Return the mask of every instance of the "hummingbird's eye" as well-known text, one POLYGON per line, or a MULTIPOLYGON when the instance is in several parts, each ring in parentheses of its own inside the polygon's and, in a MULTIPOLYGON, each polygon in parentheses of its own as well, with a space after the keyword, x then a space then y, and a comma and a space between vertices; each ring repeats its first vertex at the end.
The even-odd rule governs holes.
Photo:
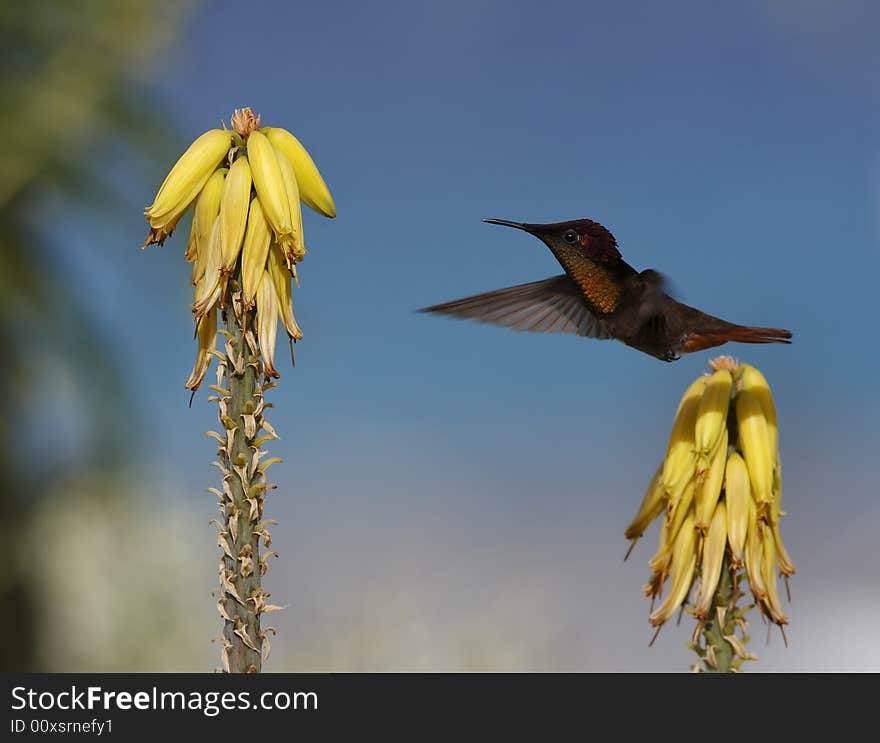
POLYGON ((573 244, 577 242, 579 237, 577 231, 569 229, 564 233, 563 238, 567 243, 573 244))

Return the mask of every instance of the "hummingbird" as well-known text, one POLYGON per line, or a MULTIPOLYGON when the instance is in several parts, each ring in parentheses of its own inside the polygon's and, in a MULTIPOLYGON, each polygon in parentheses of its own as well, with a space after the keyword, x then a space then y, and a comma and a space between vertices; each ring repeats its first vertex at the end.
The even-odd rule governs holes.
POLYGON ((601 340, 614 339, 663 361, 675 361, 683 355, 733 342, 750 343, 790 343, 791 332, 783 329, 739 325, 715 317, 677 301, 666 293, 667 283, 662 274, 652 269, 638 271, 624 261, 613 235, 606 227, 590 219, 544 224, 522 223, 499 219, 483 219, 487 223, 519 229, 537 237, 549 248, 565 272, 546 279, 480 294, 425 308, 421 310, 503 326, 519 331, 568 333, 601 340))

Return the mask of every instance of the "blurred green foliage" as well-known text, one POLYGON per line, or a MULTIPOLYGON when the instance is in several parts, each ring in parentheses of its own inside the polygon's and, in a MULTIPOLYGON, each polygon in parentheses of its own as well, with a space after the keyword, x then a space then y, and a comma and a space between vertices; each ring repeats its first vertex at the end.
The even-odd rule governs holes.
MULTIPOLYGON (((44 0, 33 3, 7 3, 0 6, 0 31, 5 42, 0 47, 0 136, 5 144, 0 194, 0 342, 3 352, 0 381, 4 401, 0 421, 0 536, 13 550, 26 548, 21 539, 43 498, 57 482, 80 471, 111 470, 119 467, 126 442, 118 409, 125 404, 125 393, 107 349, 95 336, 89 312, 52 258, 64 225, 46 224, 47 218, 72 209, 87 211, 98 229, 111 223, 120 199, 102 178, 108 166, 100 157, 110 143, 142 157, 170 157, 163 145, 168 124, 162 123, 148 81, 151 62, 175 38, 192 11, 192 3, 167 0, 145 3, 135 0, 44 0), (54 376, 68 380, 77 392, 80 440, 75 457, 42 458, 37 467, 20 432, 36 425, 28 402, 44 393, 38 386, 54 376), (46 209, 52 202, 61 209, 46 209)), ((14 556, 0 578, 0 632, 15 641, 0 644, 0 670, 42 670, 34 650, 43 618, 25 568, 27 555, 14 556)), ((113 498, 127 498, 122 488, 113 491, 113 498)), ((119 241, 127 245, 134 242, 130 236, 119 241)))

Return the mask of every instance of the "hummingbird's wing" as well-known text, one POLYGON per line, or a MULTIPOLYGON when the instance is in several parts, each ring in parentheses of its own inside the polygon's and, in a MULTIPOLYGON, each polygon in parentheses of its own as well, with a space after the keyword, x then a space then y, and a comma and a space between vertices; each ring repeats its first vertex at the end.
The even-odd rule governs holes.
POLYGON ((438 313, 503 326, 519 331, 569 333, 597 339, 607 339, 612 337, 587 304, 577 286, 566 274, 543 280, 489 292, 425 308, 420 311, 438 313))
POLYGON ((671 291, 668 279, 662 274, 653 269, 646 269, 628 279, 629 283, 634 285, 634 293, 638 295, 639 313, 640 320, 647 322, 656 316, 661 315, 671 291))

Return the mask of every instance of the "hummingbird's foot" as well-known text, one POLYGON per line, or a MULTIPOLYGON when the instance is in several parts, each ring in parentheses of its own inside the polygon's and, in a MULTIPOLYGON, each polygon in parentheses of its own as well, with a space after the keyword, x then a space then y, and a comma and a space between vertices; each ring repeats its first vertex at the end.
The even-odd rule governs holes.
POLYGON ((658 357, 663 361, 670 362, 678 360, 682 357, 681 356, 671 351, 667 351, 662 356, 658 357))

